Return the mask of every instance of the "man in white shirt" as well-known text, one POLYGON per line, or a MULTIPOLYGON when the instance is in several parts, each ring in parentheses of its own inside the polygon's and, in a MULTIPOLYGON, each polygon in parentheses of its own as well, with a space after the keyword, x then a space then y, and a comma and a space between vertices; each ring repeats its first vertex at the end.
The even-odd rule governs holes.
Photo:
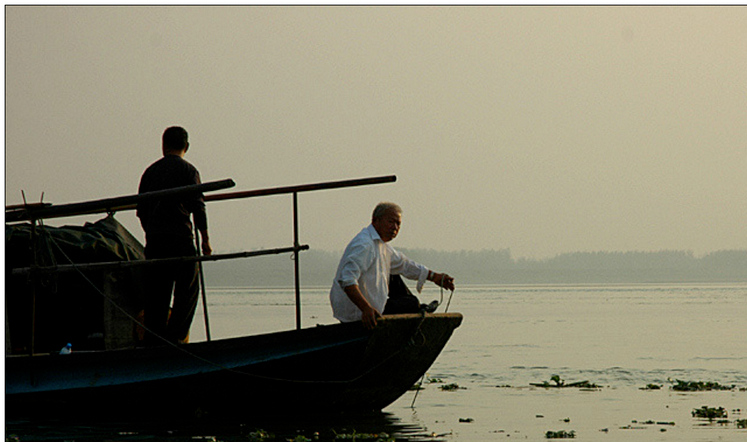
POLYGON ((388 303, 390 275, 401 275, 409 279, 417 280, 417 291, 421 291, 425 281, 429 280, 446 289, 454 291, 454 279, 446 274, 433 272, 424 266, 411 260, 387 244, 397 236, 401 225, 402 209, 394 203, 380 203, 374 210, 371 224, 360 232, 348 245, 341 259, 330 294, 334 317, 343 322, 350 322, 361 320, 367 328, 372 329, 388 303))

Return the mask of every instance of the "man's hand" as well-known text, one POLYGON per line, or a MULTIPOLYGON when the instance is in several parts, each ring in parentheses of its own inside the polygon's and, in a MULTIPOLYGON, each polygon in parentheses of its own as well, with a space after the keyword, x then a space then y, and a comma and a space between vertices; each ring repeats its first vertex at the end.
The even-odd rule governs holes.
POLYGON ((369 306, 368 308, 362 311, 362 321, 365 327, 370 330, 374 328, 377 324, 377 319, 381 318, 381 314, 373 307, 369 306))
POLYGON ((377 323, 377 318, 381 318, 381 313, 373 307, 370 304, 363 295, 358 285, 353 285, 342 288, 352 302, 362 311, 362 322, 367 329, 373 329, 377 323))
POLYGON ((451 291, 455 291, 454 278, 444 273, 440 273, 430 272, 428 279, 435 283, 437 285, 451 291))
POLYGON ((207 231, 202 231, 200 232, 201 244, 202 254, 206 256, 208 256, 212 254, 212 249, 207 231))
POLYGON ((208 256, 212 254, 212 249, 209 240, 206 240, 202 241, 202 253, 203 255, 208 256))

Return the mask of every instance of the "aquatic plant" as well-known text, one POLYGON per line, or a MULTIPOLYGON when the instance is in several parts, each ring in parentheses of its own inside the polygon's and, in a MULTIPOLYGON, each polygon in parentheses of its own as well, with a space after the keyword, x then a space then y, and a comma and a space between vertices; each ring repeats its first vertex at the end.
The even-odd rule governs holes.
POLYGON ((547 431, 545 435, 546 439, 567 438, 575 438, 575 432, 576 431, 572 430, 568 432, 564 430, 559 430, 561 431, 547 431))
POLYGON ((449 384, 440 386, 440 389, 443 391, 455 391, 459 389, 463 389, 459 385, 455 383, 453 383, 449 384))
POLYGON ((274 435, 264 430, 260 429, 256 431, 251 432, 247 435, 249 441, 253 442, 257 442, 276 439, 274 435))
POLYGON ((724 418, 728 417, 728 413, 723 407, 715 408, 704 406, 699 409, 695 409, 691 412, 693 417, 707 419, 712 420, 718 418, 724 418))
POLYGON ((354 429, 352 433, 335 433, 335 440, 343 440, 362 441, 385 442, 394 442, 395 438, 390 436, 386 433, 358 433, 354 429))
POLYGON ((701 391, 724 390, 731 390, 735 388, 735 385, 729 386, 724 386, 716 382, 690 381, 682 381, 677 379, 675 384, 672 385, 672 389, 676 391, 701 391))
POLYGON ((640 421, 634 420, 632 422, 633 424, 650 425, 674 426, 676 426, 675 422, 659 421, 650 420, 650 419, 643 422, 638 422, 640 421))
POLYGON ((648 384, 644 387, 639 388, 642 390, 659 390, 663 387, 661 385, 655 384, 648 384))
POLYGON ((642 430, 646 428, 646 427, 641 426, 637 426, 630 424, 627 425, 619 427, 622 430, 642 430))
MULTIPOLYGON (((424 389, 423 384, 423 382, 419 382, 415 384, 409 389, 411 391, 420 390, 424 389)), ((426 382, 428 384, 438 383, 442 383, 444 382, 442 379, 438 378, 428 378, 426 382)))
POLYGON ((747 419, 739 419, 735 421, 737 428, 743 429, 747 429, 747 419))
POLYGON ((542 383, 530 383, 530 385, 539 387, 548 388, 590 388, 594 389, 601 388, 597 385, 589 382, 588 380, 584 381, 570 383, 566 384, 564 380, 558 375, 553 375, 550 380, 555 383, 553 385, 546 381, 542 383))

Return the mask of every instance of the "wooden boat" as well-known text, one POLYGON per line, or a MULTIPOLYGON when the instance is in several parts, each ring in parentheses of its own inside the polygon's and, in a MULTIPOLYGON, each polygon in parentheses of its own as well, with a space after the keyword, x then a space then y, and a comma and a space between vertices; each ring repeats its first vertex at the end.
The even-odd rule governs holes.
POLYGON ((378 411, 395 401, 417 382, 435 360, 462 319, 459 313, 386 316, 373 331, 364 330, 361 323, 335 324, 269 334, 164 347, 127 349, 98 352, 77 352, 67 355, 6 356, 6 411, 25 414, 41 412, 58 414, 71 411, 88 415, 103 411, 107 413, 150 413, 166 410, 181 413, 190 413, 197 410, 214 413, 312 412, 347 411, 378 411))
MULTIPOLYGON (((236 338, 216 340, 202 342, 154 347, 125 345, 115 339, 105 339, 106 343, 119 342, 100 350, 78 351, 65 355, 34 349, 35 324, 33 320, 29 346, 21 352, 10 352, 6 335, 6 414, 10 416, 49 413, 59 416, 69 413, 92 415, 163 415, 166 411, 181 414, 194 412, 259 414, 278 411, 298 413, 380 411, 408 391, 434 362, 462 320, 459 313, 418 314, 385 316, 374 330, 366 330, 360 322, 301 328, 300 307, 297 303, 297 329, 288 331, 236 338)), ((32 220, 32 233, 36 219, 103 210, 126 210, 134 208, 132 196, 99 203, 64 206, 44 205, 14 207, 6 212, 13 221, 32 220)), ((117 262, 56 264, 12 269, 10 275, 40 275, 73 271, 103 271, 154 264, 144 259, 117 262)), ((218 195, 207 201, 293 192, 295 217, 297 192, 392 181, 391 176, 380 179, 358 180, 218 195)), ((309 247, 299 245, 294 220, 294 247, 261 253, 297 253, 309 247)), ((201 261, 253 256, 258 252, 192 258, 201 261)), ((296 272, 297 302, 299 286, 296 272)))

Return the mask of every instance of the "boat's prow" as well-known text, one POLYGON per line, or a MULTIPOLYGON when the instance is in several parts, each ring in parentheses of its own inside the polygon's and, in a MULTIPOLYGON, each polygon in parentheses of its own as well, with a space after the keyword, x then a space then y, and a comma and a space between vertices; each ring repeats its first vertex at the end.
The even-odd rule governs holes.
POLYGON ((395 401, 413 386, 432 365, 445 346, 455 329, 461 325, 463 318, 460 313, 445 313, 441 314, 413 314, 384 316, 377 326, 369 341, 363 358, 365 375, 346 389, 339 402, 342 405, 349 402, 357 402, 360 409, 380 410, 395 401))

